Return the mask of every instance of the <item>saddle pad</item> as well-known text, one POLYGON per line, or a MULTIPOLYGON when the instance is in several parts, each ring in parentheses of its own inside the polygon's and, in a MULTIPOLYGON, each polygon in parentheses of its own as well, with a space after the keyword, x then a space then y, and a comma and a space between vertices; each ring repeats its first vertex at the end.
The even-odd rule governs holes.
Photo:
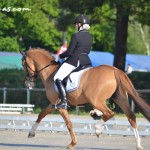
POLYGON ((88 69, 90 68, 85 68, 87 69, 84 69, 78 72, 75 72, 71 73, 68 79, 66 86, 66 92, 71 92, 75 90, 79 87, 80 81, 80 79, 83 73, 84 72, 88 69))

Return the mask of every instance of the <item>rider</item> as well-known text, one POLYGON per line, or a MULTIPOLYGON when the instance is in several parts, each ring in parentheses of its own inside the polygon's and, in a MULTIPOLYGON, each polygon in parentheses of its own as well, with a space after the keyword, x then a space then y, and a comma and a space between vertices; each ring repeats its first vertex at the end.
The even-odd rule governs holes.
POLYGON ((60 58, 63 58, 68 57, 63 63, 57 72, 54 77, 54 80, 58 90, 60 97, 61 101, 58 105, 57 103, 57 108, 60 108, 67 109, 68 105, 67 104, 66 92, 62 82, 63 79, 68 75, 76 68, 80 66, 92 65, 90 59, 88 55, 91 49, 92 43, 92 37, 87 30, 90 28, 90 22, 87 16, 82 14, 80 14, 80 15, 76 17, 75 22, 74 22, 78 31, 78 32, 72 35, 71 40, 68 47, 67 51, 59 55, 60 58))

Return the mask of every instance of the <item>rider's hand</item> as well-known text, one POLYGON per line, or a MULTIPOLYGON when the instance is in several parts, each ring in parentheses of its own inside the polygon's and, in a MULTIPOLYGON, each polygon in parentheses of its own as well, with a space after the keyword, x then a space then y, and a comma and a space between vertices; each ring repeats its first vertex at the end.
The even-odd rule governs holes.
POLYGON ((60 58, 59 55, 55 55, 55 61, 58 62, 60 58))

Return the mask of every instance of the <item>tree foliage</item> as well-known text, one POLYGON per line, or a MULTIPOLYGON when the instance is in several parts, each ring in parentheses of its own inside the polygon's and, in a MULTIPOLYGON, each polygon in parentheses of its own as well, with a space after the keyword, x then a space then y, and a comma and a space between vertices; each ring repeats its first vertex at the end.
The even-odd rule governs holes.
POLYGON ((150 55, 150 27, 146 25, 140 26, 139 23, 133 23, 135 24, 131 24, 129 25, 128 44, 128 48, 127 52, 130 53, 135 54, 135 53, 139 54, 150 55), (142 33, 141 31, 142 29, 142 33))
MULTIPOLYGON (((63 32, 67 33, 66 39, 69 43, 71 35, 76 31, 73 24, 75 16, 82 13, 87 14, 91 21, 91 27, 90 31, 93 36, 93 50, 108 51, 113 52, 115 48, 115 40, 118 35, 115 34, 119 26, 116 29, 117 17, 117 7, 123 6, 119 13, 121 17, 128 15, 129 17, 129 22, 127 21, 129 26, 128 35, 128 40, 127 45, 123 45, 123 47, 128 47, 124 51, 118 50, 117 54, 119 53, 118 57, 124 57, 120 59, 125 61, 125 56, 126 52, 127 51, 131 53, 143 53, 144 45, 142 40, 138 37, 139 32, 138 30, 134 31, 135 26, 137 21, 139 23, 143 26, 143 25, 149 27, 150 21, 150 4, 149 0, 132 0, 128 1, 124 0, 119 1, 117 0, 70 0, 20 0, 1 0, 0 3, 0 51, 17 51, 20 49, 27 49, 31 46, 32 47, 40 47, 45 48, 51 51, 57 51, 61 44, 62 40, 62 34, 63 32), (23 8, 28 8, 28 10, 23 10, 23 8)), ((146 37, 150 37, 146 35, 146 37)))
POLYGON ((62 18, 60 19, 64 21, 59 23, 62 24, 67 20, 65 29, 67 30, 68 29, 67 27, 71 25, 74 21, 74 18, 79 14, 87 14, 90 20, 91 24, 90 34, 91 33, 93 37, 93 45, 92 50, 111 51, 111 53, 114 46, 115 29, 114 26, 115 22, 114 18, 115 10, 110 8, 109 4, 105 3, 101 0, 102 1, 81 0, 75 1, 77 0, 70 0, 72 1, 65 0, 61 1, 62 0, 59 1, 62 8, 67 10, 67 14, 66 15, 61 17, 62 18))
POLYGON ((52 51, 56 50, 60 46, 61 40, 61 34, 57 28, 55 27, 56 21, 57 16, 59 15, 61 10, 59 6, 59 4, 57 0, 23 0, 24 1, 16 0, 12 1, 10 0, 4 1, 0 3, 1 12, 0 17, 0 25, 1 31, 0 36, 1 42, 0 47, 1 51, 18 51, 18 49, 27 49, 31 46, 32 47, 43 47, 48 49, 52 51), (23 10, 23 8, 27 8, 30 10, 23 10))
MULTIPOLYGON (((140 1, 142 0, 133 1, 135 0, 128 1, 124 0, 120 1, 117 1, 115 0, 114 3, 116 7, 117 12, 116 19, 116 25, 115 48, 114 66, 115 66, 120 69, 123 70, 125 69, 125 64, 127 48, 127 34, 129 21, 129 17, 134 15, 134 13, 137 18, 141 15, 138 15, 145 9, 143 8, 147 8, 147 4, 149 4, 150 3, 146 0, 144 1, 145 0, 140 1), (142 1, 142 5, 141 3, 142 1)), ((150 21, 146 22, 149 23, 149 22, 150 21)), ((145 20, 144 18, 143 21, 145 20)), ((140 22, 143 23, 145 22, 140 22)))

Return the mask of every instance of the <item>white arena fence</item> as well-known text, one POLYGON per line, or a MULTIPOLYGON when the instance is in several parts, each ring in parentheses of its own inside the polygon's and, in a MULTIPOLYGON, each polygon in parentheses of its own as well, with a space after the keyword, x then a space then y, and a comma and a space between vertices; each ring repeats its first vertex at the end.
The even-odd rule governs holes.
POLYGON ((28 113, 33 113, 33 111, 34 105, 28 104, 0 104, 0 114, 1 114, 5 113, 3 114, 10 113, 23 113, 21 114, 28 113))
MULTIPOLYGON (((10 88, 2 87, 4 88, 0 88, 0 92, 2 93, 2 98, 1 103, 6 104, 7 104, 7 96, 8 96, 10 91, 15 93, 21 91, 26 92, 26 104, 30 104, 31 100, 31 92, 45 92, 45 89, 43 88, 34 88, 31 90, 30 90, 27 88, 10 88)), ((150 94, 150 89, 137 89, 137 91, 144 95, 146 94, 150 94)), ((135 106, 133 102, 131 104, 131 108, 134 113, 135 107, 135 106)), ((79 114, 79 107, 76 107, 76 114, 79 114)), ((146 99, 146 96, 145 97, 146 99)))
MULTIPOLYGON (((37 118, 36 117, 28 116, 14 116, 2 115, 4 116, 0 116, 0 130, 5 130, 24 131, 29 131, 37 118)), ((128 121, 118 120, 109 120, 104 124, 102 134, 111 135, 112 135, 133 136, 134 134, 130 125, 128 121)), ((55 132, 59 132, 68 133, 68 131, 64 121, 61 117, 55 117, 51 116, 53 117, 45 117, 41 122, 38 127, 37 131, 42 131, 54 133, 55 132)), ((92 118, 90 119, 71 119, 73 126, 74 132, 77 134, 91 134, 91 135, 95 134, 95 124, 99 121, 97 120, 93 120, 92 118)), ((143 122, 137 122, 139 133, 139 135, 143 137, 150 136, 150 123, 145 121, 143 122)))

